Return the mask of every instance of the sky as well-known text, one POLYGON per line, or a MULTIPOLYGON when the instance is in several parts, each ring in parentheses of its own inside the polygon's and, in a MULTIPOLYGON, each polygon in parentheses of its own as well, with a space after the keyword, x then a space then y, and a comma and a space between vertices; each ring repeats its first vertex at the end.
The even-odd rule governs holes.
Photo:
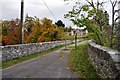
MULTIPOLYGON (((69 19, 64 18, 64 14, 71 10, 73 7, 75 3, 73 2, 75 1, 71 1, 71 0, 67 2, 64 2, 64 0, 24 0, 24 17, 25 17, 27 13, 30 16, 36 16, 40 18, 41 19, 45 17, 49 18, 49 19, 53 20, 53 23, 57 22, 57 20, 62 20, 65 24, 67 26, 73 26, 73 25, 69 20, 69 19), (44 1, 45 1, 49 8, 53 14, 53 16, 50 12, 46 6, 45 7, 44 1)), ((20 18, 20 8, 21 0, 0 0, 0 8, 1 6, 0 12, 3 12, 1 13, 0 13, 1 17, 0 15, 0 20, 3 19, 9 19, 9 20, 11 19, 20 18)), ((107 3, 108 4, 104 7, 108 12, 110 15, 111 13, 111 5, 107 3)), ((99 0, 102 1, 104 0, 99 0)), ((110 17, 111 19, 111 16, 110 17)))
MULTIPOLYGON (((65 19, 64 16, 64 14, 68 12, 70 10, 71 10, 74 4, 75 3, 69 2, 71 3, 67 2, 64 2, 64 0, 44 0, 46 3, 53 14, 53 16, 45 5, 43 1, 43 0, 24 0, 24 17, 25 17, 27 13, 30 16, 36 16, 40 18, 41 19, 45 17, 49 18, 49 19, 53 20, 53 23, 59 21, 57 20, 62 20, 65 24, 66 26, 70 26, 73 24, 68 20, 70 19, 65 19), (69 5, 66 4, 69 3, 69 5)), ((1 15, 0 20, 3 19, 11 19, 20 18, 20 4, 21 0, 1 0, 2 2, 2 15, 1 13, 2 17, 1 15)))

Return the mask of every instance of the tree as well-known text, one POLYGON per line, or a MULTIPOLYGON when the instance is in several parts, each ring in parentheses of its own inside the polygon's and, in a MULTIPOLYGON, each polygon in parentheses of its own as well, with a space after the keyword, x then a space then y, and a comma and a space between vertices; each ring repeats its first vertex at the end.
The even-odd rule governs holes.
POLYGON ((73 8, 72 11, 69 11, 68 14, 65 14, 65 17, 70 18, 70 19, 73 23, 73 24, 78 26, 81 27, 86 26, 86 28, 91 36, 94 40, 95 42, 101 45, 104 45, 103 35, 103 33, 104 35, 103 30, 106 25, 109 25, 105 23, 107 23, 107 19, 103 10, 102 9, 102 5, 105 3, 103 2, 100 3, 98 0, 96 4, 93 0, 89 1, 90 0, 85 0, 87 4, 81 4, 80 1, 76 2, 76 4, 73 8), (101 16, 103 17, 100 17, 101 16))
MULTIPOLYGON (((111 39, 110 39, 110 47, 113 48, 113 44, 115 44, 113 43, 113 38, 114 38, 114 27, 115 27, 115 14, 117 11, 115 10, 115 7, 117 4, 118 1, 116 0, 115 1, 110 0, 111 6, 112 6, 112 25, 111 25, 111 39)), ((119 10, 118 10, 119 11, 119 10)))
MULTIPOLYGON (((36 17, 31 17, 27 15, 24 23, 24 43, 34 43, 43 42, 50 41, 61 40, 63 36, 64 32, 64 28, 62 27, 58 27, 57 25, 53 24, 52 25, 52 20, 51 20, 47 18, 39 19, 39 18, 35 16, 36 17)), ((14 19, 16 20, 4 21, 2 22, 2 26, 0 26, 1 27, 3 27, 2 31, 2 35, 0 36, 1 39, 1 36, 2 36, 2 45, 11 45, 20 44, 20 20, 18 19, 14 19)))
POLYGON ((66 27, 64 28, 64 32, 71 32, 73 30, 71 26, 70 27, 66 27))
MULTIPOLYGON (((9 45, 20 44, 20 26, 19 22, 16 22, 16 20, 10 20, 12 21, 7 21, 9 24, 7 24, 3 25, 5 24, 2 25, 8 27, 7 28, 7 34, 5 35, 3 34, 2 38, 2 42, 3 44, 1 45, 9 45)), ((3 22, 4 24, 4 20, 3 22)), ((6 23, 6 20, 5 22, 6 23)))
POLYGON ((30 34, 32 30, 32 27, 35 26, 35 21, 34 23, 35 19, 33 17, 29 17, 28 14, 27 14, 25 18, 24 26, 28 34, 30 34))
POLYGON ((3 36, 7 36, 8 34, 8 30, 10 26, 9 23, 9 21, 2 21, 2 34, 3 36))
POLYGON ((120 46, 119 48, 120 44, 120 26, 119 28, 120 24, 120 1, 116 0, 113 1, 111 0, 110 1, 112 9, 112 19, 111 32, 111 47, 118 50, 119 52, 120 50, 120 46), (116 11, 115 8, 117 6, 118 3, 118 8, 116 11), (116 18, 115 19, 116 14, 118 14, 116 18))
POLYGON ((52 24, 52 20, 48 19, 49 18, 44 18, 41 20, 38 18, 31 18, 33 19, 32 22, 36 23, 32 26, 31 31, 25 39, 26 39, 26 43, 35 43, 39 42, 50 41, 59 40, 61 37, 61 35, 63 31, 61 28, 63 27, 59 27, 56 25, 52 24))
POLYGON ((55 23, 58 27, 62 26, 60 27, 65 27, 65 24, 60 20, 59 20, 55 23))
POLYGON ((98 44, 109 47, 119 50, 120 49, 114 48, 115 44, 118 44, 120 39, 118 36, 119 36, 120 31, 118 27, 116 28, 118 29, 115 28, 116 22, 119 18, 120 17, 118 14, 118 16, 115 20, 115 13, 120 11, 120 9, 116 10, 115 11, 115 6, 116 6, 118 1, 117 0, 111 1, 113 0, 109 0, 112 6, 111 5, 112 9, 112 25, 109 25, 109 16, 106 10, 105 12, 103 8, 102 8, 105 4, 107 2, 103 2, 97 1, 97 3, 96 3, 92 0, 85 0, 86 2, 85 4, 81 4, 80 1, 77 1, 75 7, 74 5, 72 11, 69 11, 67 15, 66 13, 65 16, 66 18, 70 18, 70 19, 73 23, 74 24, 80 27, 82 26, 86 26, 86 28, 88 31, 93 40, 98 44), (103 17, 100 17, 101 16, 103 17))

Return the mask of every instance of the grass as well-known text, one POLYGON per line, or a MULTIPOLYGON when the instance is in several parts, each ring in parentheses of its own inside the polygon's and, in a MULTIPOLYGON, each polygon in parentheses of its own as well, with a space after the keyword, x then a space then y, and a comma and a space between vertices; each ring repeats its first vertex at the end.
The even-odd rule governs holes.
POLYGON ((99 77, 96 72, 96 71, 92 65, 89 59, 88 53, 87 50, 87 43, 83 44, 82 44, 78 46, 76 50, 71 50, 70 54, 69 58, 70 56, 70 61, 69 65, 70 63, 70 67, 73 71, 77 72, 80 78, 88 78, 92 80, 94 79, 96 79, 94 80, 99 79, 99 77))
MULTIPOLYGON (((65 46, 63 45, 59 46, 58 46, 54 48, 50 49, 49 50, 37 53, 25 56, 16 58, 11 60, 3 61, 2 64, 2 68, 4 69, 11 66, 25 61, 38 57, 51 52, 59 49, 65 46)), ((74 43, 69 43, 71 44, 66 44, 69 45, 74 43)))
MULTIPOLYGON (((74 40, 75 39, 75 35, 63 35, 62 40, 74 40)), ((78 34, 77 39, 86 38, 86 36, 79 36, 78 34)))
POLYGON ((72 49, 76 47, 74 46, 69 46, 68 48, 72 49))

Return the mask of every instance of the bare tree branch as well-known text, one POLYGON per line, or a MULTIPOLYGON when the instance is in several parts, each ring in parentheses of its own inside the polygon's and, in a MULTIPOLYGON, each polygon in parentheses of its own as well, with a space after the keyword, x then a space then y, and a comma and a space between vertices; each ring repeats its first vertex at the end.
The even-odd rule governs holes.
MULTIPOLYGON (((114 31, 115 19, 114 21, 115 15, 115 10, 114 10, 117 3, 117 0, 114 1, 110 0, 110 2, 112 6, 112 20, 111 33, 110 46, 112 49, 113 47, 113 41, 114 31)), ((116 18, 116 20, 117 20, 117 19, 116 18)))
POLYGON ((113 7, 115 7, 117 3, 117 0, 115 1, 110 0, 111 3, 113 7))
POLYGON ((120 11, 120 9, 116 10, 115 9, 115 13, 120 11))
POLYGON ((86 0, 95 10, 94 2, 93 4, 93 0, 91 0, 91 2, 87 0, 86 0))
POLYGON ((116 22, 119 18, 120 20, 120 16, 119 16, 115 19, 116 22))

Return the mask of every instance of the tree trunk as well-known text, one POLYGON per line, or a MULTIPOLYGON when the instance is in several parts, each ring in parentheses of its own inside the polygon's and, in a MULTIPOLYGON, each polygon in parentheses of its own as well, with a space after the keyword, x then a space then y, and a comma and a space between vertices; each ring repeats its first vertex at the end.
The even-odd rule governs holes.
POLYGON ((114 29, 114 14, 115 14, 114 10, 114 6, 112 6, 112 21, 111 32, 111 36, 110 43, 110 47, 113 48, 113 41, 114 29))

